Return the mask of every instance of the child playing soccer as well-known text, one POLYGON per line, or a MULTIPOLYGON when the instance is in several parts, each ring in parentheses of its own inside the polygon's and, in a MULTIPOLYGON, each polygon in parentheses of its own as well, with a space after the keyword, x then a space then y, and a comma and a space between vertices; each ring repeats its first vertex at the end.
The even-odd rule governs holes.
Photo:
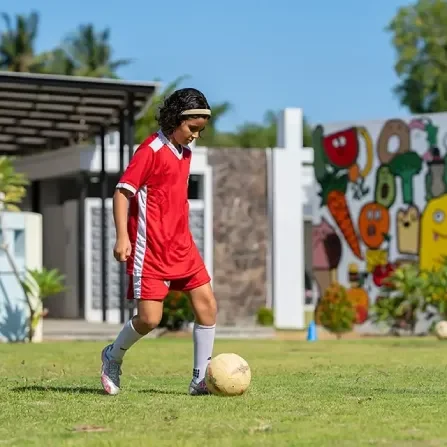
POLYGON ((137 314, 126 323, 114 342, 102 350, 102 361, 101 382, 106 394, 115 395, 120 392, 120 377, 123 358, 127 350, 159 324, 162 318, 163 300, 170 290, 188 292, 195 317, 193 332, 194 352, 193 375, 189 388, 190 395, 208 394, 204 378, 206 367, 212 355, 214 341, 217 305, 210 283, 210 277, 192 237, 189 226, 188 182, 191 159, 191 149, 187 146, 198 137, 210 118, 211 111, 205 96, 197 89, 187 88, 176 91, 166 99, 159 112, 158 122, 161 130, 147 138, 138 148, 117 185, 113 200, 113 212, 116 230, 115 260, 127 263, 127 274, 129 278, 128 299, 137 299, 137 314))

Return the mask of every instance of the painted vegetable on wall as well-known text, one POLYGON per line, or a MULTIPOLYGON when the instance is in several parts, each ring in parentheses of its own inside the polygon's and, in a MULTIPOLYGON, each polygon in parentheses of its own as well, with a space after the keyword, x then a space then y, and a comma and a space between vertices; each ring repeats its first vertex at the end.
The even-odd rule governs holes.
POLYGON ((413 203, 413 178, 422 171, 422 158, 415 151, 409 151, 407 152, 396 154, 392 160, 388 164, 390 171, 390 173, 397 177, 401 177, 401 184, 403 200, 404 203, 409 205, 413 203))
POLYGON ((375 197, 376 203, 380 204, 389 209, 394 203, 396 196, 396 183, 394 175, 390 172, 390 168, 386 165, 381 165, 376 172, 375 197))
POLYGON ((322 200, 321 205, 326 206, 338 227, 341 231, 344 237, 346 242, 356 257, 360 259, 363 259, 359 241, 353 222, 351 214, 347 203, 346 194, 348 179, 346 174, 339 175, 330 173, 326 173, 325 177, 320 181, 321 191, 319 194, 322 200))

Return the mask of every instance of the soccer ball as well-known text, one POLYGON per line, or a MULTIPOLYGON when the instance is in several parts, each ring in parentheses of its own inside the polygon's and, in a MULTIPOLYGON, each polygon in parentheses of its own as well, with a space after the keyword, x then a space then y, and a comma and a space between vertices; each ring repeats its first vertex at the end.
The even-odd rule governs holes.
POLYGON ((438 339, 443 340, 447 339, 447 321, 440 321, 436 324, 435 329, 435 333, 438 338, 438 339))
POLYGON ((205 376, 206 385, 208 389, 212 394, 224 396, 233 396, 243 394, 249 386, 251 381, 251 370, 249 365, 243 358, 236 354, 232 353, 224 353, 218 355, 211 360, 208 365, 205 376))

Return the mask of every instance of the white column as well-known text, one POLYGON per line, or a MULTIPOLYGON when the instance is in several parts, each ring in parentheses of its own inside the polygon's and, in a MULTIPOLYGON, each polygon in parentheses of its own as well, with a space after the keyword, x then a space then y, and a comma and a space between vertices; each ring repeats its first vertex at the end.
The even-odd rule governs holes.
POLYGON ((303 209, 303 194, 301 182, 302 158, 302 129, 303 117, 302 110, 297 108, 288 108, 281 113, 278 120, 277 148, 273 150, 273 261, 273 294, 275 327, 279 329, 304 329, 304 252, 303 209))

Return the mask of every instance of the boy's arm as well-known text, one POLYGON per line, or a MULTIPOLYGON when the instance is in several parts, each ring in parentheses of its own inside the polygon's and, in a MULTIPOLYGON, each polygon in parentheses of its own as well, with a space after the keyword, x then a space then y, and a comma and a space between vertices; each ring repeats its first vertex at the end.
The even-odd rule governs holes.
POLYGON ((129 200, 147 182, 152 170, 153 156, 153 151, 150 146, 142 144, 136 151, 132 157, 128 166, 117 184, 113 199, 113 214, 116 232, 116 242, 114 250, 114 257, 119 261, 125 261, 130 256, 131 250, 131 246, 127 229, 129 200))
POLYGON ((115 259, 120 262, 126 262, 131 253, 131 244, 129 238, 127 229, 128 209, 128 201, 132 194, 131 192, 126 189, 117 187, 113 197, 113 214, 116 232, 116 241, 113 252, 115 259))
POLYGON ((128 189, 118 187, 115 191, 113 198, 113 215, 115 224, 116 234, 117 239, 128 236, 127 228, 128 214, 128 203, 132 194, 128 189))

